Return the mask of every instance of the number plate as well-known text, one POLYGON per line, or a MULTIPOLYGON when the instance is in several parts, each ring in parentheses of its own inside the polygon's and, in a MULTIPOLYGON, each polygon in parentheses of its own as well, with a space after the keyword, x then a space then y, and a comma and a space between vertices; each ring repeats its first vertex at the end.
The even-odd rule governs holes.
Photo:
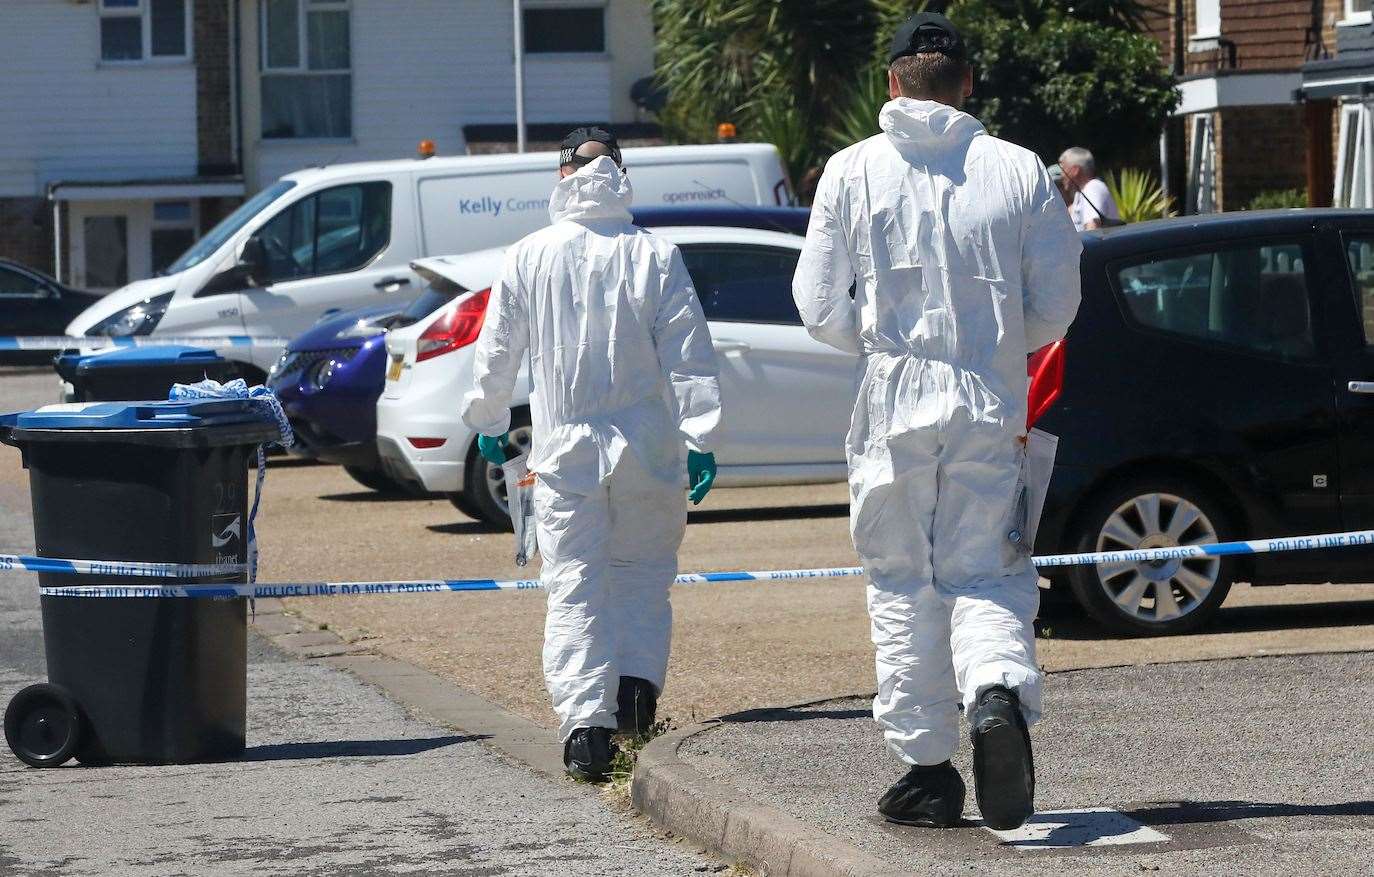
POLYGON ((404 361, 404 356, 393 356, 391 360, 387 376, 387 381, 398 381, 402 372, 404 361))

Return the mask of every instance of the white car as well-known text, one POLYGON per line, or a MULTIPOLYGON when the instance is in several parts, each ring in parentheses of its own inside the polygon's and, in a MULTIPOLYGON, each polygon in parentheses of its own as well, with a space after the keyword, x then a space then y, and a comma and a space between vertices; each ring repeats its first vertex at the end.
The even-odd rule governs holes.
MULTIPOLYGON (((656 227, 653 231, 680 247, 708 320, 720 364, 723 405, 722 431, 715 447, 720 487, 836 482, 845 480, 844 440, 855 400, 857 359, 814 341, 802 326, 791 296, 791 282, 803 238, 799 235, 764 229, 712 226, 656 227)), ((422 274, 447 278, 455 301, 409 327, 391 329, 387 341, 389 362, 386 384, 377 409, 379 455, 389 476, 449 496, 464 514, 495 523, 508 522, 500 468, 489 465, 476 451, 475 436, 459 419, 460 402, 472 381, 472 346, 480 329, 490 287, 500 274, 503 247, 461 255, 420 260, 413 267, 422 274)), ((517 447, 528 448, 530 431, 528 371, 522 371, 514 400, 512 440, 517 447)))

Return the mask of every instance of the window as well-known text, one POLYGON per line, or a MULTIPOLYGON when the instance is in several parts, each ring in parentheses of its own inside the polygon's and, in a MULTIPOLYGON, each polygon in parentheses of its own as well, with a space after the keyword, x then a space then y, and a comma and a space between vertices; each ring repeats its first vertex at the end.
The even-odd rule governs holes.
POLYGON ((1140 325, 1172 334, 1245 349, 1286 359, 1310 358, 1314 351, 1303 245, 1297 243, 1238 246, 1134 264, 1118 270, 1117 284, 1132 319, 1140 325))
POLYGON ((367 265, 389 243, 391 195, 391 184, 379 182, 342 186, 324 190, 294 203, 266 223, 255 235, 262 243, 266 264, 267 282, 272 283, 351 271, 367 265))
POLYGON ((560 6, 527 8, 523 10, 524 49, 529 54, 576 53, 600 54, 605 52, 605 6, 564 7, 560 6))
POLYGON ((792 297, 791 286, 798 258, 797 251, 761 247, 720 245, 683 247, 683 256, 707 320, 801 325, 801 320, 792 297))
POLYGON ((1369 23, 1371 19, 1371 0, 1344 0, 1344 19, 1337 24, 1350 24, 1369 23))
POLYGON ((1338 139, 1337 168, 1333 204, 1339 207, 1374 207, 1374 198, 1371 194, 1369 169, 1371 129, 1369 105, 1362 103, 1343 104, 1341 111, 1338 139))
POLYGON ((262 56, 262 136, 267 139, 346 138, 352 135, 352 94, 349 0, 265 0, 261 6, 262 56))
POLYGON ((190 53, 190 20, 188 0, 99 0, 101 60, 105 62, 136 62, 148 60, 186 60, 190 53))
POLYGON ((1194 37, 1200 39, 1215 38, 1220 36, 1221 30, 1221 0, 1196 0, 1196 15, 1194 37))
POLYGON ((127 219, 123 216, 87 216, 83 221, 85 260, 85 274, 84 285, 99 288, 109 288, 122 287, 128 283, 128 250, 127 219))
POLYGON ((188 201, 154 202, 151 236, 151 266, 154 274, 162 274, 177 258, 194 244, 196 238, 193 205, 188 201))
POLYGON ((1196 114, 1191 117, 1192 122, 1188 174, 1188 202, 1185 212, 1200 214, 1215 212, 1215 178, 1216 156, 1212 116, 1208 114, 1196 114))
POLYGON ((43 298, 49 294, 46 286, 37 278, 28 274, 0 267, 0 299, 9 298, 43 298))
POLYGON ((1366 344, 1374 347, 1374 236, 1368 235, 1347 239, 1347 257, 1358 300, 1366 344))

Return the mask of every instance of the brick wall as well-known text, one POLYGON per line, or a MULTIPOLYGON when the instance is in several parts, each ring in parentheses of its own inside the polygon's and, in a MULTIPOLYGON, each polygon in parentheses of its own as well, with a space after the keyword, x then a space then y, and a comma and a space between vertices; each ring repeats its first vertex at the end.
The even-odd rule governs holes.
POLYGON ((1217 190, 1219 210, 1241 210, 1260 192, 1285 189, 1302 189, 1306 187, 1306 133, 1303 107, 1299 105, 1227 108, 1218 112, 1217 145, 1217 190))
POLYGON ((0 198, 0 257, 11 259, 48 273, 53 274, 52 212, 50 206, 45 199, 41 198, 0 198))
POLYGON ((210 176, 236 174, 239 170, 234 163, 231 118, 230 31, 229 0, 195 0, 193 25, 196 66, 196 93, 198 174, 210 176))

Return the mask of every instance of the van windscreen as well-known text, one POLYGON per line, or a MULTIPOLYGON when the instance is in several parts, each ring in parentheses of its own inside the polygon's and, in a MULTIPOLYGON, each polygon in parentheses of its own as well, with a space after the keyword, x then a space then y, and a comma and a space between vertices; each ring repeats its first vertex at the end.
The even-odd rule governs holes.
POLYGON ((294 181, 281 180, 262 190, 241 205, 217 224, 163 271, 163 275, 174 274, 191 268, 207 259, 252 218, 296 185, 294 181))

